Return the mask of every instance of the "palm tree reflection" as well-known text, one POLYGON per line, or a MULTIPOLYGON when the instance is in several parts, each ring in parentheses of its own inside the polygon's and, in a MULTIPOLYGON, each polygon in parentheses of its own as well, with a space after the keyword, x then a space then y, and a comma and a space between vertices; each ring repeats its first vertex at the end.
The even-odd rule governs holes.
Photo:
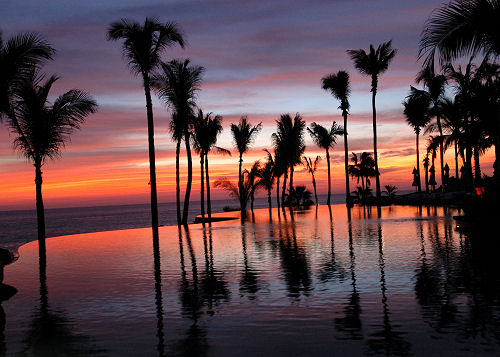
POLYGON ((49 356, 74 356, 107 355, 106 351, 96 347, 91 337, 75 332, 75 324, 62 310, 56 311, 51 309, 49 305, 47 284, 46 267, 45 260, 40 260, 39 268, 40 288, 40 308, 34 314, 30 329, 27 332, 25 340, 25 348, 20 355, 49 356))
POLYGON ((243 258, 244 267, 241 275, 240 286, 240 293, 248 293, 248 299, 252 300, 256 299, 256 294, 261 288, 258 279, 258 273, 250 266, 248 262, 246 240, 246 225, 242 224, 241 227, 242 242, 243 258))
POLYGON ((392 324, 390 317, 390 311, 386 292, 387 292, 385 273, 385 265, 382 232, 381 225, 379 221, 378 226, 379 260, 380 276, 380 283, 382 296, 383 318, 383 322, 382 326, 376 325, 377 330, 370 335, 366 342, 366 345, 369 353, 404 356, 409 355, 410 353, 411 344, 405 340, 404 335, 407 333, 397 330, 401 326, 392 324))
POLYGON ((329 256, 322 264, 318 275, 318 279, 322 282, 326 282, 331 280, 338 279, 339 281, 343 281, 345 277, 345 272, 341 265, 336 261, 335 252, 334 232, 334 228, 332 212, 332 207, 328 206, 329 211, 330 227, 330 243, 331 247, 329 256))
MULTIPOLYGON (((346 339, 353 340, 361 340, 363 339, 361 315, 362 311, 360 304, 360 295, 357 289, 355 269, 355 258, 353 246, 352 223, 348 222, 349 245, 350 267, 352 292, 351 293, 348 302, 343 309, 345 316, 341 318, 335 318, 335 327, 337 331, 343 333, 346 339)), ((350 208, 348 208, 348 213, 350 216, 350 208)))
POLYGON ((279 246, 281 262, 289 298, 290 297, 298 299, 302 293, 307 297, 312 289, 311 282, 311 273, 307 257, 305 253, 305 249, 299 246, 297 243, 295 228, 295 222, 293 221, 287 224, 286 219, 284 225, 279 225, 279 246))

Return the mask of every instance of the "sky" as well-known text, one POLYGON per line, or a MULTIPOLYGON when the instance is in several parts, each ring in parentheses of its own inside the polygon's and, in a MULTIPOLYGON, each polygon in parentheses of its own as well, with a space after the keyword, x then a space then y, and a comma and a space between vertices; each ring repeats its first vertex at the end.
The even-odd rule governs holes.
MULTIPOLYGON (((209 156, 211 180, 223 177, 236 180, 238 160, 228 127, 245 114, 253 125, 262 122, 263 128, 244 160, 244 167, 250 167, 254 160, 265 158, 263 149, 272 149, 271 136, 275 128, 275 121, 283 113, 301 113, 308 127, 313 121, 329 127, 333 120, 343 123, 337 100, 321 88, 321 77, 345 69, 351 76, 351 109, 348 121, 349 152, 373 151, 370 80, 358 73, 346 53, 348 49, 363 49, 391 40, 398 52, 387 72, 380 76, 377 97, 379 165, 382 185, 391 184, 402 190, 411 189, 412 170, 415 165, 415 135, 405 121, 402 104, 422 63, 417 60, 419 38, 426 19, 442 1, 351 0, 347 1, 330 0, 245 2, 230 0, 204 1, 139 1, 52 1, 24 0, 0 2, 1 29, 4 40, 19 32, 38 31, 57 51, 54 60, 43 66, 43 72, 61 76, 52 89, 52 99, 70 89, 77 88, 89 92, 99 104, 99 112, 89 116, 81 130, 74 132, 59 158, 43 166, 44 205, 49 208, 117 204, 147 203, 149 198, 149 181, 145 100, 141 80, 131 74, 122 55, 120 41, 106 41, 106 31, 111 22, 126 18, 142 22, 147 15, 163 22, 173 21, 178 24, 188 42, 186 48, 171 47, 164 52, 163 60, 190 58, 191 62, 206 69, 197 99, 198 106, 206 112, 222 115, 224 130, 217 145, 233 150, 232 157, 209 156)), ((0 124, 0 210, 34 208, 35 191, 33 166, 11 147, 13 137, 5 124, 0 124)), ((175 201, 175 145, 167 131, 171 113, 163 102, 153 99, 159 202, 175 201)), ((343 193, 345 188, 343 138, 339 139, 332 152, 333 176, 333 193, 343 193)), ((317 173, 318 193, 325 193, 327 185, 326 163, 324 159, 317 173)), ((194 157, 193 201, 199 199, 199 159, 194 157)), ((306 156, 325 155, 306 134, 306 156)), ((311 186, 310 179, 303 167, 297 167, 294 182, 311 186)), ((484 173, 492 174, 493 155, 489 152, 480 160, 484 173)), ((187 166, 184 155, 181 159, 181 183, 185 182, 187 166)), ((212 198, 227 198, 227 193, 213 188, 212 198)), ((452 150, 444 157, 453 169, 452 150)), ((421 156, 425 153, 426 138, 421 138, 421 156)))

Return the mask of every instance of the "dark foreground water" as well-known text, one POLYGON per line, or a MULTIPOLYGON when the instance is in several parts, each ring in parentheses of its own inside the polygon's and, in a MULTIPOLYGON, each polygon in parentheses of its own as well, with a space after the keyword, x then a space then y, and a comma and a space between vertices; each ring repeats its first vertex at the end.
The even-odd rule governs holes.
POLYGON ((160 248, 155 260, 150 228, 52 238, 47 240, 47 266, 40 276, 36 241, 20 247, 20 260, 5 268, 5 283, 17 287, 18 293, 0 305, 5 324, 0 324, 0 354, 19 356, 70 356, 87 355, 120 356, 353 356, 376 355, 459 356, 498 356, 500 352, 500 279, 497 251, 484 243, 488 236, 473 237, 456 231, 451 212, 442 208, 384 207, 378 219, 376 213, 355 208, 349 223, 344 206, 333 206, 331 217, 327 207, 278 218, 275 210, 270 224, 267 210, 258 211, 254 222, 225 221, 204 230, 199 224, 180 231, 175 227, 160 227, 160 248))

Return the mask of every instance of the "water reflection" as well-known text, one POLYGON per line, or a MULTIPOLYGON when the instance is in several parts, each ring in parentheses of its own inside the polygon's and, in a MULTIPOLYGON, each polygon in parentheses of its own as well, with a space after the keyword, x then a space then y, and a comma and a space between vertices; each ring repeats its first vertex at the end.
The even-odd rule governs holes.
POLYGON ((284 278, 289 297, 299 299, 302 293, 307 297, 312 289, 312 281, 310 268, 306 253, 306 249, 298 244, 297 239, 295 222, 286 223, 286 216, 284 213, 285 224, 279 225, 279 241, 278 245, 280 253, 281 263, 284 278))
POLYGON ((258 274, 251 266, 248 261, 247 251, 246 234, 246 226, 242 225, 241 233, 242 241, 243 263, 243 270, 241 274, 240 285, 240 292, 246 294, 250 300, 255 300, 260 289, 261 289, 258 274))
POLYGON ((101 355, 107 355, 107 351, 101 349, 96 346, 92 337, 79 333, 75 332, 76 328, 75 324, 63 310, 55 310, 51 308, 49 304, 47 283, 46 264, 46 259, 40 259, 39 270, 40 291, 39 308, 34 312, 30 328, 26 333, 24 341, 24 347, 20 355, 47 356, 78 356, 101 355))
POLYGON ((142 350, 129 352, 135 355, 262 355, 269 351, 276 355, 323 355, 340 350, 346 355, 437 355, 444 349, 447 354, 463 355, 472 351, 480 355, 496 355, 500 344, 500 263, 497 258, 498 244, 487 232, 458 232, 453 229, 453 211, 432 207, 383 207, 380 219, 375 207, 355 207, 345 212, 344 206, 325 207, 307 211, 286 211, 271 223, 266 209, 255 211, 255 222, 219 222, 210 227, 164 227, 161 232, 161 247, 154 245, 154 273, 149 265, 151 252, 150 233, 129 231, 126 237, 110 234, 49 240, 50 275, 47 287, 46 265, 40 265, 40 288, 29 279, 38 262, 36 247, 23 249, 22 260, 9 267, 8 277, 21 292, 0 306, 0 352, 18 355, 77 355, 100 354, 118 355, 123 346, 117 346, 117 341, 131 341, 142 350), (81 285, 68 280, 67 276, 88 277, 91 282, 81 285), (124 326, 142 326, 144 330, 120 328, 124 326), (5 322, 2 307, 7 318, 5 335, 1 333, 5 322), (109 350, 105 352, 96 347, 96 342, 109 350), (79 331, 92 331, 93 338, 79 331), (68 253, 79 249, 69 260, 68 253), (98 310, 97 304, 105 304, 103 310, 98 310), (95 265, 87 265, 94 258, 95 265))
POLYGON ((379 248, 380 289, 382 297, 381 301, 383 310, 383 324, 374 326, 376 330, 375 332, 371 333, 366 342, 368 353, 373 354, 383 354, 387 356, 392 355, 401 356, 405 356, 410 354, 411 345, 405 338, 406 333, 400 330, 401 326, 392 323, 387 294, 387 287, 385 271, 384 249, 381 224, 377 222, 377 229, 379 248))
POLYGON ((335 254, 334 228, 334 225, 331 206, 328 206, 329 214, 330 247, 329 256, 322 262, 320 270, 318 276, 319 281, 324 283, 334 279, 338 279, 339 281, 343 281, 345 277, 345 272, 341 264, 338 263, 335 254))
POLYGON ((347 207, 349 220, 348 223, 349 247, 350 269, 351 282, 352 290, 349 296, 349 298, 343 309, 344 316, 339 318, 335 318, 335 327, 337 332, 341 333, 340 339, 359 340, 363 338, 361 314, 362 312, 360 301, 360 295, 357 288, 356 275, 356 266, 353 242, 352 225, 350 219, 351 213, 350 215, 351 209, 347 207))

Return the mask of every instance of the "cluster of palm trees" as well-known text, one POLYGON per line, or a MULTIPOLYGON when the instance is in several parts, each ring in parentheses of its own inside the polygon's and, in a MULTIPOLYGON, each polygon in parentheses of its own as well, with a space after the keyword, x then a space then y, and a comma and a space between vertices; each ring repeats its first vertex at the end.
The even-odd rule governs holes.
POLYGON ((427 133, 436 133, 429 137, 426 156, 423 161, 426 169, 426 192, 430 186, 436 186, 434 160, 439 147, 440 178, 442 189, 470 189, 483 186, 481 174, 480 157, 490 147, 495 146, 495 179, 498 187, 500 174, 499 170, 500 96, 500 65, 495 61, 500 53, 500 32, 495 23, 500 11, 499 1, 477 0, 467 1, 455 0, 437 9, 428 20, 420 40, 420 57, 424 58, 424 64, 416 79, 417 83, 423 83, 424 89, 411 88, 408 96, 403 104, 407 123, 413 127, 416 135, 416 146, 417 158, 414 185, 421 191, 419 147, 419 135, 422 129, 427 133), (450 147, 454 147, 455 179, 449 180, 449 165, 444 163, 445 151, 450 147), (452 63, 456 60, 461 60, 466 56, 471 56, 469 61, 464 67, 452 63), (429 153, 433 164, 430 168, 431 176, 428 180, 429 153), (440 73, 436 70, 436 65, 440 66, 440 73), (458 168, 460 158, 462 167, 458 168))
POLYGON ((61 153, 62 148, 74 129, 80 128, 88 115, 97 111, 97 105, 94 99, 87 93, 77 89, 70 90, 60 95, 51 103, 48 99, 52 86, 59 78, 54 75, 47 77, 40 71, 44 61, 51 60, 55 51, 53 47, 37 34, 30 33, 13 36, 4 43, 0 32, 0 120, 5 120, 14 138, 14 147, 35 166, 36 202, 40 263, 45 262, 45 220, 42 190, 42 168, 48 160, 57 158, 61 153))

